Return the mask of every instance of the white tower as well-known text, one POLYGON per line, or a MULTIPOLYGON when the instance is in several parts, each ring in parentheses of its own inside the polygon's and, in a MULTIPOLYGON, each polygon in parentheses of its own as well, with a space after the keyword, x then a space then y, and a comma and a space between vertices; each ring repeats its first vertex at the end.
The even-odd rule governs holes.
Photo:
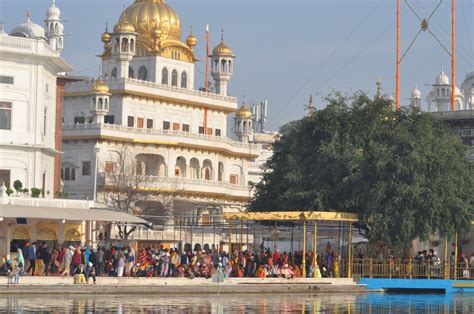
POLYGON ((129 78, 129 64, 135 55, 136 47, 136 40, 137 34, 134 25, 127 21, 124 14, 122 16, 118 22, 114 27, 114 32, 112 35, 112 58, 116 60, 118 64, 117 72, 116 77, 121 78, 129 78))
POLYGON ((110 95, 109 88, 100 77, 91 87, 91 112, 94 118, 94 123, 98 123, 100 124, 104 123, 104 117, 109 111, 110 99, 110 95))
POLYGON ((227 88, 228 82, 231 78, 233 73, 233 62, 235 58, 233 54, 231 49, 224 42, 224 35, 222 30, 221 43, 213 49, 213 53, 209 56, 211 59, 211 74, 215 81, 216 89, 216 93, 222 95, 227 96, 227 88))
POLYGON ((250 138, 253 133, 253 115, 249 108, 243 103, 236 113, 234 129, 239 141, 244 142, 249 142, 250 138))
POLYGON ((47 40, 48 39, 50 46, 58 52, 62 52, 64 48, 64 27, 61 21, 60 17, 61 13, 59 9, 56 5, 54 0, 53 0, 52 4, 46 11, 45 30, 47 40))
POLYGON ((416 84, 415 86, 411 92, 410 101, 410 105, 417 108, 421 108, 421 91, 417 88, 416 84))

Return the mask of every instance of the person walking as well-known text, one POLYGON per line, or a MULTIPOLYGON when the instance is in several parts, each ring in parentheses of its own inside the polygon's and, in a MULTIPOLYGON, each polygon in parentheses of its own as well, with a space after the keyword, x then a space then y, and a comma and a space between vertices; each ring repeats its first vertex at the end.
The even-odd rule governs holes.
POLYGON ((97 253, 97 274, 98 276, 102 276, 104 272, 104 252, 102 248, 100 246, 97 253))
POLYGON ((29 262, 29 267, 26 272, 28 274, 31 269, 31 276, 33 276, 35 275, 36 267, 36 243, 32 243, 27 249, 27 254, 29 262))
POLYGON ((16 262, 15 273, 15 277, 14 284, 19 284, 19 278, 22 274, 24 271, 24 265, 25 261, 21 249, 18 249, 17 252, 16 262))
POLYGON ((118 257, 117 268, 117 277, 123 277, 124 270, 125 264, 125 257, 123 253, 121 252, 120 252, 118 257))
POLYGON ((47 276, 49 271, 51 258, 48 247, 48 244, 45 242, 43 242, 39 250, 39 257, 42 261, 44 265, 44 267, 43 274, 47 276))

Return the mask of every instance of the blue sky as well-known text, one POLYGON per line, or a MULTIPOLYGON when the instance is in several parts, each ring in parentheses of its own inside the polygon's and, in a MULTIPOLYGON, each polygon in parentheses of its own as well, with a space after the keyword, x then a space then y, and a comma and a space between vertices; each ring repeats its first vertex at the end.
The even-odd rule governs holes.
MULTIPOLYGON (((284 123, 302 117, 310 94, 314 94, 318 107, 323 107, 322 97, 334 89, 349 93, 359 90, 374 94, 376 78, 381 78, 385 94, 393 94, 395 87, 395 22, 396 0, 167 0, 180 16, 183 27, 183 39, 187 36, 191 24, 199 41, 196 51, 201 61, 205 55, 204 38, 205 24, 209 24, 211 29, 212 47, 219 42, 220 28, 224 28, 226 41, 232 48, 237 56, 234 75, 228 91, 241 100, 244 95, 248 101, 268 99, 270 106, 267 126, 274 130, 284 123)), ((131 4, 133 0, 56 0, 65 21, 66 45, 64 57, 75 69, 74 74, 96 76, 99 68, 99 59, 94 56, 101 52, 100 36, 107 21, 112 26, 117 21, 124 6, 131 4)), ((402 62, 402 103, 407 103, 410 91, 416 82, 425 97, 429 89, 425 84, 433 83, 443 62, 446 71, 450 76, 450 57, 428 33, 424 32, 402 62)), ((474 0, 457 0, 457 38, 458 60, 457 69, 459 86, 466 73, 473 70, 474 56, 473 50, 474 30, 473 20, 474 0)), ((51 0, 0 0, 0 20, 4 22, 6 31, 25 20, 26 10, 32 10, 32 21, 41 24, 51 0)), ((434 33, 449 47, 451 27, 451 0, 444 0, 429 24, 434 33)), ((406 48, 419 29, 419 22, 402 0, 402 51, 406 48)), ((439 0, 409 0, 422 17, 428 16, 439 0)), ((202 61, 197 64, 196 79, 199 86, 203 85, 205 65, 202 61)))

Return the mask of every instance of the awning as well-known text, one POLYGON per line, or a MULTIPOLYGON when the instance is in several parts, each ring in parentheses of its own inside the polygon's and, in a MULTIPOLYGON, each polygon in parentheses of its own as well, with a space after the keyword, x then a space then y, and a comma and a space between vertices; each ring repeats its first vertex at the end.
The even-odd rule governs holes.
POLYGON ((23 205, 0 205, 0 217, 7 218, 25 218, 50 219, 72 221, 95 221, 121 223, 144 224, 148 224, 150 223, 138 217, 127 213, 103 209, 70 208, 56 207, 31 206, 23 205))

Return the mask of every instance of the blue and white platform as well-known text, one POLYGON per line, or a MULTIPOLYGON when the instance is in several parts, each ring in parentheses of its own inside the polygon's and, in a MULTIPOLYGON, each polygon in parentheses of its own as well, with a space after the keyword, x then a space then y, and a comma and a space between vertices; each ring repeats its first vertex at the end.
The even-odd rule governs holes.
POLYGON ((455 280, 433 279, 401 279, 361 278, 358 283, 365 285, 368 290, 380 290, 398 292, 428 292, 451 293, 466 293, 464 292, 474 293, 474 280, 455 280))

